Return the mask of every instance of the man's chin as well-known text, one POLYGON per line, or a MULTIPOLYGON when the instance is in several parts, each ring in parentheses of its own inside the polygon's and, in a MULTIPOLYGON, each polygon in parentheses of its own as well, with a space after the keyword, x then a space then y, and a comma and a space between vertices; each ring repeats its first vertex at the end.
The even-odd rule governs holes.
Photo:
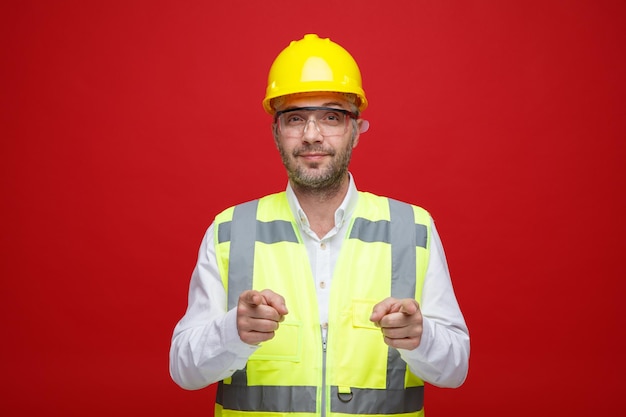
POLYGON ((308 170, 306 171, 301 171, 294 173, 290 176, 292 181, 299 186, 311 190, 317 190, 330 189, 336 187, 341 181, 341 175, 330 175, 326 171, 326 173, 318 171, 314 172, 308 170))

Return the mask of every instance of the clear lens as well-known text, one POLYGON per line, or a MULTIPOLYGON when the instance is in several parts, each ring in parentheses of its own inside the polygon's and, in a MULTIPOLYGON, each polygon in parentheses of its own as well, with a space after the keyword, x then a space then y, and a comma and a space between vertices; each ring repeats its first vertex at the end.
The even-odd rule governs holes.
POLYGON ((285 110, 276 114, 280 132, 284 135, 290 137, 302 137, 306 129, 316 128, 322 136, 327 136, 340 135, 346 132, 349 118, 357 116, 346 110, 327 107, 307 107, 285 110), (310 126, 311 122, 314 122, 315 126, 310 126))

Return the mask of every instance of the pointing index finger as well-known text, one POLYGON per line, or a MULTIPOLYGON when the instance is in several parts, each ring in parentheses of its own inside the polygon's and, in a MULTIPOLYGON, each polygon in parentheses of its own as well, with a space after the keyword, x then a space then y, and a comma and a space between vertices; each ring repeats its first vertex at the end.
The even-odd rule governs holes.
POLYGON ((397 300, 391 297, 388 297, 374 306, 370 317, 370 321, 377 323, 386 315, 392 312, 399 310, 399 306, 396 306, 396 302, 397 300))

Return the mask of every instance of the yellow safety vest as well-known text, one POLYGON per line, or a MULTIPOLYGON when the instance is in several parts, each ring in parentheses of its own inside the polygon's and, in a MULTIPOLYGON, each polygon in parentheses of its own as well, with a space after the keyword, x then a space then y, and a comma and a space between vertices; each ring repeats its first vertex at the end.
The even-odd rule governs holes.
POLYGON ((240 293, 249 289, 270 289, 284 297, 289 311, 272 340, 265 342, 249 359, 245 368, 218 384, 215 415, 226 417, 270 417, 288 415, 292 417, 379 415, 416 417, 423 416, 423 381, 411 372, 396 350, 385 345, 379 328, 369 321, 373 306, 387 297, 421 299, 422 286, 428 263, 431 230, 429 214, 421 208, 361 191, 334 271, 330 296, 328 333, 326 344, 322 342, 315 285, 306 250, 284 191, 227 209, 215 218, 215 240, 218 265, 228 297, 228 310, 236 307, 240 293))

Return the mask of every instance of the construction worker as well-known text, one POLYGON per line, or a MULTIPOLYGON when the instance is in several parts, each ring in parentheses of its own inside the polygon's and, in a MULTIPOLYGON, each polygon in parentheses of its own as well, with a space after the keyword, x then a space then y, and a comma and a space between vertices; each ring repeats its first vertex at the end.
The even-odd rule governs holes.
POLYGON ((201 244, 197 264, 191 278, 187 311, 174 329, 170 354, 170 372, 174 381, 185 389, 199 389, 219 381, 214 414, 238 417, 289 414, 300 417, 374 414, 423 416, 424 382, 443 387, 460 387, 468 372, 469 334, 453 290, 442 245, 431 216, 423 208, 358 190, 348 168, 352 153, 369 124, 360 117, 368 105, 357 63, 345 49, 328 39, 309 34, 285 47, 271 66, 263 107, 273 118, 274 139, 289 178, 286 190, 226 209, 215 217, 201 244))

